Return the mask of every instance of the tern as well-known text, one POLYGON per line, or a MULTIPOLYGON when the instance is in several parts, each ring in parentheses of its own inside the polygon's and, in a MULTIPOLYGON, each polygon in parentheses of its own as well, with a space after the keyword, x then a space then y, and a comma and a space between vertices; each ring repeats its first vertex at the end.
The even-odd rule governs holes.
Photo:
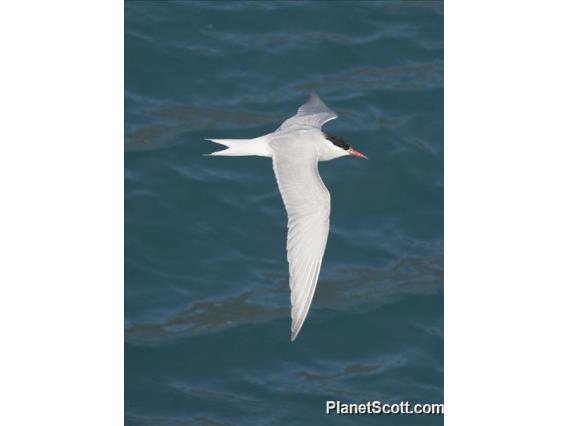
POLYGON ((291 292, 291 341, 295 340, 306 319, 312 301, 319 276, 329 231, 330 215, 330 195, 318 172, 318 162, 349 156, 367 159, 367 157, 353 148, 342 138, 325 133, 320 129, 325 123, 338 117, 337 113, 328 108, 313 90, 307 102, 299 108, 296 115, 284 121, 277 130, 269 134, 251 139, 205 139, 212 142, 224 145, 226 149, 208 154, 212 156, 258 156, 272 158, 273 169, 288 217, 287 258, 289 265, 289 285, 291 292))

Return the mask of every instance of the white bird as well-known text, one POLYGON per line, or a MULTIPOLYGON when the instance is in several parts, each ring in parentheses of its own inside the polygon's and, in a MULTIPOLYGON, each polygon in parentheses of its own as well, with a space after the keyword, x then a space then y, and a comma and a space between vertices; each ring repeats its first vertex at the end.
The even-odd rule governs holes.
POLYGON ((252 139, 205 139, 223 145, 228 148, 208 155, 215 156, 259 156, 272 158, 273 167, 277 182, 288 216, 287 257, 289 265, 289 284, 291 291, 291 341, 296 338, 305 320, 313 298, 320 271, 329 231, 330 205, 330 194, 321 179, 318 170, 318 163, 349 155, 367 159, 363 154, 350 147, 343 139, 322 132, 321 128, 323 124, 338 117, 336 113, 327 107, 313 90, 308 101, 299 108, 296 115, 286 120, 277 130, 272 133, 252 139))

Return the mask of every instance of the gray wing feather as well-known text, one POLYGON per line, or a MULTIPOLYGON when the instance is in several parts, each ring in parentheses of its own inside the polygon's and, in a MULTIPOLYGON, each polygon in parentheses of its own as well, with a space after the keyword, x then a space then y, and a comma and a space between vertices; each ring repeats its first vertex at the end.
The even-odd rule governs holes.
POLYGON ((300 107, 296 115, 286 120, 276 131, 288 131, 316 129, 320 129, 325 123, 338 117, 337 113, 327 107, 319 97, 315 91, 312 91, 307 102, 300 107))
POLYGON ((273 165, 278 184, 288 215, 287 257, 289 265, 289 283, 291 291, 292 318, 291 333, 292 341, 296 338, 307 316, 314 294, 318 279, 329 232, 330 202, 330 196, 318 173, 317 164, 317 158, 309 156, 283 155, 277 151, 273 158, 273 165))

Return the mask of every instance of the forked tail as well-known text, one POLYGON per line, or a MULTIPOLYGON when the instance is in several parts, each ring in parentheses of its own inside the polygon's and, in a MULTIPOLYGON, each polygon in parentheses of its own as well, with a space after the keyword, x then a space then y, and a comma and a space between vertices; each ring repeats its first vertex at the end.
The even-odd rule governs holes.
POLYGON ((228 148, 218 151, 209 154, 204 154, 208 156, 260 156, 271 157, 271 151, 268 145, 266 138, 262 137, 252 139, 206 139, 206 140, 223 145, 228 148))

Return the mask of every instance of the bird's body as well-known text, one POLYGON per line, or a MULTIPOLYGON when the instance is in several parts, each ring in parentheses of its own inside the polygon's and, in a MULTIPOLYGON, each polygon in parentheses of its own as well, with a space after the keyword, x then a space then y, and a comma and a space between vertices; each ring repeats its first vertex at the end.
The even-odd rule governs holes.
POLYGON ((272 158, 274 172, 288 216, 287 258, 289 266, 292 312, 292 341, 296 338, 306 318, 317 284, 329 231, 330 205, 330 195, 319 175, 317 163, 348 155, 365 158, 365 156, 351 148, 342 139, 330 136, 321 131, 321 127, 325 122, 337 118, 337 114, 329 109, 313 91, 308 101, 300 107, 297 114, 287 120, 273 133, 249 140, 208 139, 213 142, 225 145, 227 149, 209 154, 215 156, 235 156, 252 155, 272 158))

